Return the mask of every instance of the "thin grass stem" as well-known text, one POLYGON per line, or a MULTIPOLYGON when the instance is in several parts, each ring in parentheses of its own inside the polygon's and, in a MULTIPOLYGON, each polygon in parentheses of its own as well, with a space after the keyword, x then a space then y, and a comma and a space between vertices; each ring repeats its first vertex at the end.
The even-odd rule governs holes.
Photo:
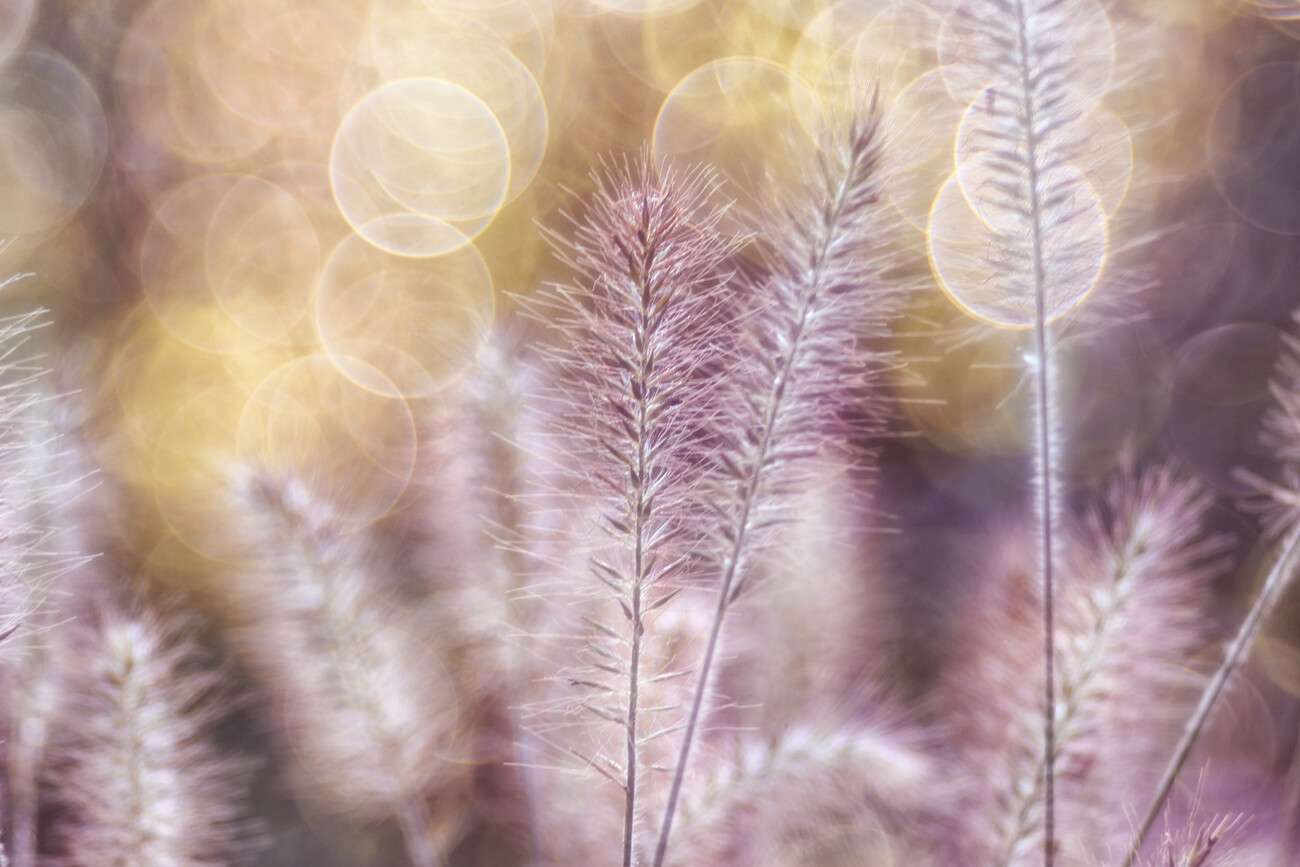
POLYGON ((1046 287, 1047 279, 1043 248, 1044 231, 1039 179, 1040 150, 1036 127, 1035 86, 1031 78, 1029 37, 1024 2, 1016 2, 1015 7, 1024 118, 1024 137, 1029 219, 1032 227, 1032 258, 1034 286, 1034 323, 1037 369, 1036 419, 1037 435, 1036 467, 1039 493, 1040 553, 1043 583, 1044 661, 1044 865, 1052 867, 1055 851, 1055 733, 1053 551, 1052 539, 1054 510, 1051 441, 1051 405, 1046 287))
POLYGON ((1281 555, 1270 572, 1253 606, 1227 651, 1224 660, 1203 693, 1197 708, 1189 720, 1157 787, 1151 803, 1133 838, 1121 867, 1132 867, 1146 838, 1163 808, 1178 775, 1228 680, 1239 663, 1247 656, 1266 617, 1271 613, 1293 574, 1297 555, 1300 551, 1300 526, 1290 531, 1281 555))
POLYGON ((877 139, 880 117, 875 97, 864 116, 855 121, 849 136, 848 157, 838 178, 827 175, 829 197, 822 209, 821 236, 815 240, 798 288, 792 321, 786 323, 784 355, 772 371, 752 441, 753 447, 743 464, 747 470, 729 530, 721 538, 728 540, 710 627, 696 681, 655 850, 653 867, 663 867, 691 752, 703 714, 724 620, 741 587, 741 566, 751 542, 771 466, 778 463, 772 459, 782 443, 782 430, 790 404, 798 400, 797 380, 810 344, 817 339, 816 313, 827 303, 828 285, 839 278, 826 276, 837 266, 830 261, 844 241, 847 212, 858 210, 864 204, 863 185, 875 184, 874 173, 879 156, 877 139))

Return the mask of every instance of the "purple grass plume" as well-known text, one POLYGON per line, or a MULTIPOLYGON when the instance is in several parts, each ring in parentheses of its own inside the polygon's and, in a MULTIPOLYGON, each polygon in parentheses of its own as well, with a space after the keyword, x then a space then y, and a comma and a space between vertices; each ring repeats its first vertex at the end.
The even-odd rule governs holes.
MULTIPOLYGON (((888 264, 881 211, 884 184, 882 114, 874 97, 849 119, 825 130, 803 186, 785 196, 774 224, 763 234, 766 275, 746 298, 744 333, 739 342, 732 403, 712 423, 720 444, 712 458, 719 474, 707 502, 712 514, 711 561, 719 576, 712 617, 695 677, 694 690, 655 851, 654 867, 664 866, 676 806, 686 779, 696 732, 707 720, 714 665, 728 611, 749 585, 751 560, 774 540, 774 531, 788 520, 793 500, 812 477, 816 456, 831 443, 843 445, 849 432, 848 417, 890 363, 877 344, 901 305, 902 285, 881 277, 888 264)), ((869 428, 880 420, 868 412, 869 428)))
POLYGON ((574 270, 575 284, 550 286, 531 307, 558 329, 559 344, 549 361, 557 382, 553 400, 557 431, 567 437, 579 475, 576 483, 596 518, 587 540, 590 580, 577 591, 578 663, 562 675, 571 697, 558 699, 579 735, 549 730, 538 737, 565 745, 591 772, 606 778, 622 795, 622 863, 627 867, 645 858, 647 772, 673 757, 682 713, 676 684, 685 676, 677 649, 664 646, 659 622, 697 571, 702 482, 711 472, 708 433, 723 390, 719 382, 733 342, 728 311, 732 259, 744 241, 719 231, 721 213, 704 205, 717 182, 708 170, 655 170, 644 153, 634 164, 608 166, 571 238, 553 237, 561 258, 574 270))
POLYGON ((141 602, 124 605, 103 601, 69 627, 60 703, 52 716, 47 778, 52 800, 61 808, 50 834, 56 852, 49 864, 190 867, 244 863, 258 845, 257 827, 246 814, 251 763, 215 740, 215 729, 239 703, 231 701, 229 666, 217 663, 198 641, 196 617, 174 611, 151 611, 141 602))
MULTIPOLYGON (((963 0, 950 15, 955 56, 951 57, 944 78, 969 106, 957 146, 956 176, 985 228, 976 249, 985 248, 992 294, 978 305, 983 313, 1005 324, 1032 329, 1032 345, 1026 356, 1034 384, 1034 454, 1043 629, 1043 864, 1052 867, 1058 844, 1055 832, 1055 720, 1049 709, 1055 705, 1055 578, 1062 490, 1058 464, 1061 450, 1057 402, 1056 320, 1080 303, 1092 287, 1105 260, 1108 237, 1105 212, 1085 175, 1073 163, 1083 148, 1076 120, 1101 97, 1109 78, 1109 58, 1092 56, 1079 32, 1089 18, 1069 0, 963 0)), ((959 290, 985 292, 984 285, 959 290)))
POLYGON ((227 579, 225 586, 237 624, 232 643, 275 701, 285 747, 295 754, 298 790, 310 802, 332 814, 360 821, 396 821, 415 867, 436 867, 458 833, 459 812, 438 813, 431 804, 439 793, 454 802, 470 762, 458 762, 459 705, 455 682, 440 656, 443 636, 427 628, 415 611, 402 607, 397 579, 371 525, 355 526, 336 513, 330 501, 298 479, 264 467, 249 467, 231 486, 250 560, 227 579))
MULTIPOLYGON (((1063 548, 1058 629, 1055 639, 1060 678, 1055 707, 1058 803, 1068 807, 1058 824, 1056 857, 1064 864, 1088 864, 1122 850, 1128 831, 1123 805, 1136 809, 1154 788, 1158 765, 1170 735, 1189 706, 1197 684, 1185 663, 1206 645, 1205 615, 1211 581, 1221 570, 1226 539, 1204 535, 1202 520, 1213 500, 1193 482, 1180 478, 1170 467, 1140 472, 1125 468, 1101 501, 1072 526, 1063 548)), ((1045 816, 1041 693, 1023 669, 1042 640, 1043 623, 1030 615, 1040 603, 1034 565, 1022 543, 1024 530, 1013 525, 992 547, 992 584, 981 588, 963 612, 937 711, 969 780, 956 846, 972 864, 1033 865, 1042 857, 1045 816)))
MULTIPOLYGON (((1278 551, 1248 614, 1225 649, 1223 659, 1202 693, 1197 707, 1184 724, 1182 736, 1169 759, 1155 793, 1130 842, 1122 867, 1131 867, 1141 852, 1146 838, 1158 818, 1191 751, 1206 726, 1218 700, 1234 671, 1248 656, 1259 633, 1293 581, 1300 555, 1300 397, 1300 339, 1288 334, 1270 389, 1276 402, 1263 419, 1262 444, 1273 452, 1280 464, 1280 481, 1275 482, 1239 468, 1235 478, 1262 498, 1242 505, 1247 510, 1261 514, 1266 533, 1278 540, 1278 551)), ((1292 315, 1300 324, 1300 312, 1292 315)))
POLYGON ((731 750, 713 756, 681 801, 678 837, 674 842, 674 863, 720 867, 847 867, 859 864, 936 864, 930 844, 943 836, 942 811, 947 789, 938 766, 914 723, 882 719, 836 725, 815 721, 790 727, 775 739, 748 732, 735 737, 731 750))
MULTIPOLYGON (((1278 480, 1272 481, 1245 470, 1239 470, 1235 476, 1253 491, 1261 495, 1260 499, 1242 505, 1262 516, 1266 532, 1279 539, 1300 525, 1300 338, 1293 334, 1283 335, 1284 350, 1277 363, 1270 389, 1275 404, 1264 414, 1260 442, 1278 462, 1278 480)), ((1293 314, 1293 321, 1300 327, 1300 310, 1293 314)))
POLYGON ((14 867, 36 867, 38 845, 39 777, 44 763, 50 717, 61 696, 58 626, 67 620, 67 600, 78 588, 73 576, 89 559, 81 549, 87 545, 85 516, 82 510, 91 475, 84 448, 60 420, 68 400, 49 394, 49 375, 29 344, 31 332, 47 324, 43 310, 0 319, 0 687, 6 699, 0 703, 0 744, 7 795, 3 809, 8 829, 9 857, 14 867))

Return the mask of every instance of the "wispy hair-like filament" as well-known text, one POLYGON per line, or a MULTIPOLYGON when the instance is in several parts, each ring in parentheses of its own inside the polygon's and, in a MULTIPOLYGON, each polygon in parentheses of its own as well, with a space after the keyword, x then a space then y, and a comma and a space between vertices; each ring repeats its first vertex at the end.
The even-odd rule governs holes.
MULTIPOLYGON (((1114 804, 1144 796, 1150 781, 1146 774, 1159 747, 1162 714, 1168 722, 1168 696, 1190 685, 1183 665, 1204 643, 1203 617, 1211 580, 1218 573, 1227 540, 1202 534, 1202 518, 1213 501, 1197 484, 1180 478, 1167 465, 1139 475, 1127 468, 1100 504, 1084 517, 1080 542, 1072 543, 1063 574, 1057 656, 1060 662, 1060 689, 1054 712, 1057 734, 1055 760, 1062 772, 1060 799, 1072 811, 1059 823, 1062 851, 1072 859, 1101 854, 1125 828, 1114 827, 1114 804)), ((1010 855, 1027 836, 1023 820, 1033 812, 1043 777, 1040 755, 1034 769, 1019 776, 1031 788, 1010 813, 1015 827, 1006 835, 1008 856, 1001 863, 1017 863, 1010 855)))
POLYGON ((790 492, 798 488, 805 460, 818 452, 855 390, 868 385, 882 368, 882 357, 869 342, 886 327, 900 300, 898 287, 881 279, 882 260, 871 245, 881 240, 878 207, 881 197, 881 115, 875 99, 842 128, 827 132, 816 156, 816 174, 804 189, 789 197, 780 225, 771 232, 770 277, 756 290, 749 331, 741 346, 740 396, 734 412, 722 417, 716 427, 723 444, 715 459, 723 479, 711 504, 718 518, 715 539, 720 577, 715 603, 653 861, 655 867, 663 866, 676 810, 709 686, 726 613, 745 587, 746 565, 773 526, 783 520, 790 492))
POLYGON ((594 493, 607 545, 598 544, 590 559, 591 575, 617 607, 608 618, 588 618, 588 627, 596 627, 582 654, 585 665, 569 679, 590 697, 581 702, 586 715, 620 730, 621 755, 591 755, 585 759, 624 788, 623 864, 628 867, 637 860, 637 827, 648 743, 674 731, 663 715, 672 708, 648 706, 643 697, 646 686, 671 674, 651 668, 647 641, 656 617, 682 589, 685 576, 693 568, 700 475, 707 472, 705 426, 717 403, 719 365, 729 343, 720 290, 729 278, 729 260, 742 242, 718 230, 719 212, 706 212, 703 201, 716 182, 707 170, 656 173, 645 155, 635 164, 608 169, 572 239, 552 238, 577 277, 576 286, 552 286, 533 306, 538 313, 549 314, 564 341, 551 360, 560 381, 559 426, 577 450, 594 493))
POLYGON ((45 324, 43 310, 0 319, 0 636, 0 685, 7 699, 0 707, 0 725, 6 732, 3 749, 8 791, 8 817, 11 828, 9 856, 16 867, 34 867, 37 858, 38 778, 44 759, 47 725, 61 688, 55 673, 58 649, 52 637, 56 627, 66 615, 58 598, 70 573, 89 559, 79 552, 85 527, 74 505, 87 489, 84 453, 54 420, 60 399, 43 391, 45 370, 30 350, 29 333, 45 324))

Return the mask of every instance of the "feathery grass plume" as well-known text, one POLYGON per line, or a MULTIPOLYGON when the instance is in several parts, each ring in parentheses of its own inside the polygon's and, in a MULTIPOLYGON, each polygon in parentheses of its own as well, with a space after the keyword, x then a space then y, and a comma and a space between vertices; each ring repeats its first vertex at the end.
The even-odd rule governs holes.
MULTIPOLYGON (((542 770, 535 776, 541 862, 548 865, 600 863, 622 848, 627 793, 606 768, 589 764, 590 757, 608 755, 624 745, 619 728, 590 722, 591 711, 573 699, 574 687, 592 689, 593 680, 570 662, 547 686, 560 697, 533 703, 527 723, 538 758, 559 751, 566 764, 542 770), (583 765, 572 768, 575 756, 583 765)), ((640 661, 643 678, 638 692, 639 716, 647 733, 639 745, 642 770, 638 791, 636 863, 644 863, 646 843, 656 829, 654 823, 664 803, 666 772, 675 753, 682 715, 690 697, 688 676, 699 657, 700 638, 707 630, 712 607, 705 588, 685 587, 671 603, 653 612, 653 620, 642 640, 640 661)), ((603 616, 623 618, 620 608, 610 612, 607 605, 603 616)), ((587 605, 577 611, 600 613, 597 606, 587 605)), ((594 616, 574 611, 574 619, 594 616)), ((584 634, 571 626, 564 634, 584 634)), ((617 626, 618 619, 603 621, 617 626)))
POLYGON ((556 529, 545 525, 539 491, 548 444, 542 441, 540 411, 525 398, 538 386, 537 371, 527 364, 524 322, 500 320, 470 369, 446 390, 438 407, 433 410, 420 454, 428 459, 419 472, 421 494, 405 512, 405 520, 418 526, 400 533, 409 557, 416 563, 435 564, 433 604, 455 613, 466 645, 458 663, 472 705, 465 712, 476 721, 470 736, 475 743, 474 806, 483 823, 471 833, 488 850, 489 863, 503 863, 508 856, 534 863, 540 851, 533 804, 538 802, 531 759, 536 749, 520 719, 519 705, 526 703, 540 674, 540 654, 530 652, 528 637, 539 631, 542 607, 533 587, 543 551, 556 529))
POLYGON ((894 602, 871 569, 879 566, 863 543, 869 525, 861 479, 850 472, 845 456, 824 455, 804 468, 812 484, 788 501, 793 513, 768 551, 759 552, 750 565, 753 588, 737 601, 728 630, 728 660, 719 666, 716 692, 737 697, 736 705, 711 710, 716 731, 702 741, 692 783, 681 800, 673 862, 687 864, 733 865, 786 864, 929 863, 929 841, 942 836, 948 790, 928 752, 927 730, 897 707, 887 676, 894 602))
MULTIPOLYGON (((1060 607, 1055 646, 1061 682, 1053 713, 1057 735, 1053 759, 1061 768, 1058 802, 1070 808, 1058 826, 1060 856, 1069 863, 1087 863, 1123 842, 1127 828, 1118 824, 1114 807, 1146 796, 1164 733, 1176 724, 1179 709, 1169 699, 1192 686, 1184 666, 1205 641, 1202 614, 1227 541, 1202 535, 1201 520, 1212 499, 1193 482, 1179 479, 1170 467, 1161 467, 1139 475, 1127 469, 1072 533, 1062 559, 1060 607)), ((1036 863, 1046 831, 1041 696, 1023 674, 1024 659, 1041 640, 1043 624, 1031 616, 1042 592, 1016 532, 1003 537, 998 581, 976 598, 982 609, 966 612, 939 709, 953 731, 973 780, 959 837, 967 856, 980 851, 974 862, 1010 866, 1036 863)))
POLYGON ((59 651, 55 628, 65 616, 59 597, 70 594, 69 573, 89 559, 74 550, 86 542, 80 535, 82 516, 74 513, 74 504, 84 495, 89 474, 82 453, 55 420, 64 399, 48 395, 42 383, 45 373, 38 357, 30 354, 28 335, 45 324, 44 310, 0 319, 0 620, 4 638, 0 643, 0 687, 6 699, 0 706, 0 725, 6 782, 10 849, 8 853, 16 867, 35 867, 37 846, 38 774, 43 762, 48 719, 61 688, 53 672, 59 651))
POLYGON ((716 514, 712 543, 720 576, 715 606, 697 673, 689 712, 655 852, 654 867, 662 867, 697 728, 705 721, 705 702, 712 686, 712 670, 727 612, 746 587, 751 559, 770 541, 773 528, 787 519, 792 496, 808 480, 809 460, 843 428, 844 410, 881 373, 886 359, 871 344, 870 338, 881 336, 901 302, 900 286, 882 280, 881 165, 883 153, 880 110, 875 97, 847 122, 824 132, 807 185, 785 198, 779 223, 768 236, 768 278, 754 292, 746 317, 749 328, 738 351, 738 401, 712 425, 722 443, 714 458, 721 475, 708 505, 716 514))
POLYGON ((738 697, 741 707, 714 713, 716 722, 773 737, 809 721, 874 714, 892 700, 893 649, 900 636, 897 597, 882 578, 883 561, 874 544, 873 524, 881 523, 870 514, 868 481, 850 465, 849 454, 825 454, 806 464, 807 487, 789 498, 790 520, 776 531, 771 548, 758 552, 750 567, 754 588, 737 599, 728 628, 727 660, 718 667, 717 688, 721 694, 738 697))
POLYGON ((51 721, 49 770, 53 801, 62 808, 51 831, 55 862, 70 865, 156 865, 170 867, 242 863, 257 848, 257 827, 246 814, 246 801, 252 766, 249 759, 233 756, 214 740, 214 729, 233 709, 227 666, 218 664, 196 639, 196 618, 173 610, 151 610, 138 600, 125 604, 103 601, 69 629, 60 702, 51 721))
POLYGON ((708 471, 703 432, 718 402, 717 366, 730 341, 721 292, 729 280, 728 263, 743 241, 718 231, 719 211, 708 212, 704 201, 717 183, 709 170, 655 172, 644 152, 635 165, 607 168, 572 239, 550 235, 561 256, 578 277, 575 286, 551 285, 531 307, 536 314, 550 316, 563 341, 550 359, 557 378, 557 426, 570 440, 598 510, 600 538, 590 556, 593 593, 585 609, 580 666, 564 677, 580 690, 580 728, 597 727, 590 744, 570 747, 592 769, 608 777, 623 793, 622 863, 628 867, 642 858, 639 838, 648 754, 674 733, 680 714, 675 708, 647 700, 647 690, 678 674, 659 667, 672 661, 649 652, 661 614, 683 588, 699 541, 700 483, 708 471))
POLYGON ((529 598, 529 578, 536 568, 529 546, 537 529, 532 526, 538 506, 534 486, 541 471, 533 465, 542 459, 537 435, 541 420, 525 398, 539 385, 534 371, 523 361, 523 328, 499 325, 482 349, 475 364, 455 386, 448 397, 449 413, 433 448, 446 454, 442 475, 461 473, 459 496, 452 498, 454 507, 467 514, 472 547, 466 558, 480 577, 468 584, 464 605, 470 628, 481 630, 494 657, 490 666, 515 689, 535 677, 525 641, 535 606, 529 598))
MULTIPOLYGON (((1264 416, 1261 442, 1281 461, 1279 482, 1273 482, 1240 468, 1235 475, 1238 480, 1263 496, 1263 500, 1244 504, 1245 508, 1261 513, 1266 532, 1278 540, 1278 553, 1249 612, 1225 651, 1224 658, 1202 694, 1198 706, 1186 723, 1180 740, 1168 762, 1155 794, 1131 842, 1123 867, 1130 867, 1137 857, 1147 836, 1154 825, 1193 746, 1204 728, 1219 697, 1238 664, 1246 659, 1259 632, 1293 580, 1300 555, 1300 339, 1286 334, 1284 352, 1278 362, 1270 389, 1277 403, 1264 416)), ((1300 311, 1292 316, 1300 324, 1300 311)))
POLYGON ((1085 17, 1075 0, 964 0, 949 18, 958 55, 944 77, 963 81, 971 100, 957 148, 974 152, 957 170, 957 178, 984 228, 992 299, 985 299, 984 316, 991 309, 1001 321, 1033 330, 1032 348, 1025 354, 1035 383, 1034 439, 1035 478, 1044 634, 1044 863, 1051 866, 1055 853, 1054 758, 1056 753, 1054 716, 1054 571, 1060 488, 1057 469, 1060 440, 1056 417, 1052 321, 1080 302, 1096 280, 1106 249, 1105 214, 1085 175, 1071 163, 1081 151, 1075 119, 1096 101, 1110 75, 1109 58, 1104 58, 1098 90, 1097 60, 1077 50, 1088 43, 1076 34, 1085 17))
POLYGON ((440 851, 454 842, 459 815, 453 804, 432 814, 429 802, 437 793, 454 802, 468 762, 458 766, 450 752, 461 724, 456 689, 437 651, 444 635, 427 632, 417 618, 385 594, 396 595, 395 578, 370 526, 352 526, 336 512, 330 502, 301 479, 261 466, 249 466, 233 480, 229 494, 250 562, 237 568, 226 582, 238 628, 232 640, 255 675, 277 696, 285 745, 297 756, 298 789, 304 799, 338 815, 364 821, 396 820, 415 867, 431 867, 442 862, 440 851))
POLYGON ((44 311, 38 311, 0 319, 0 559, 0 654, 11 655, 24 649, 22 636, 38 625, 34 622, 44 606, 51 578, 51 566, 58 567, 57 554, 48 546, 51 530, 42 519, 58 504, 58 496, 66 492, 57 485, 50 461, 44 459, 57 441, 57 436, 41 424, 34 410, 42 400, 38 380, 45 371, 34 360, 23 356, 29 332, 44 325, 44 311))
POLYGON ((1236 867, 1245 863, 1232 848, 1231 838, 1240 826, 1240 816, 1225 816, 1195 829, 1190 828, 1184 829, 1177 834, 1166 832, 1157 851, 1149 857, 1140 862, 1141 867, 1236 867))
POLYGON ((681 863, 717 867, 823 867, 862 864, 931 864, 930 840, 939 839, 944 829, 939 816, 945 791, 932 757, 915 740, 915 727, 882 719, 836 725, 825 719, 789 729, 773 740, 756 734, 741 735, 734 744, 734 755, 710 764, 712 769, 683 797, 675 859, 681 863))
MULTIPOLYGON (((1277 362, 1270 388, 1275 404, 1265 415, 1262 422, 1261 444, 1272 453, 1279 464, 1279 481, 1272 482, 1246 470, 1238 470, 1235 477, 1252 490, 1263 496, 1263 500, 1242 504, 1246 509, 1261 514, 1266 532, 1275 537, 1281 537, 1300 523, 1300 337, 1287 333, 1283 336, 1284 350, 1277 362)), ((1292 314, 1293 321, 1300 327, 1300 309, 1292 314)))
POLYGON ((1229 538, 1204 535, 1203 520, 1214 499, 1196 483, 1180 477, 1168 464, 1139 474, 1126 466, 1106 494, 1102 504, 1086 513, 1081 526, 1082 541, 1072 542, 1064 576, 1058 656, 1062 664, 1056 712, 1058 733, 1057 760, 1062 770, 1061 800, 1071 811, 1059 822, 1063 853, 1075 861, 1119 851, 1129 826, 1116 815, 1116 804, 1136 804, 1147 797, 1169 735, 1185 715, 1189 700, 1200 683, 1186 665, 1207 643, 1205 612, 1210 599, 1210 584, 1223 570, 1229 538))

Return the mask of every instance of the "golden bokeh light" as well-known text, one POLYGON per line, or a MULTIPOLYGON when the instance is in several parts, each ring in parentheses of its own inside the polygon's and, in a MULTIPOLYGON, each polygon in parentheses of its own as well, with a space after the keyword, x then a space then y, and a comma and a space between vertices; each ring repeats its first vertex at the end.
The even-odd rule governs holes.
POLYGON ((211 560, 222 561, 231 557, 229 530, 223 519, 224 504, 221 499, 193 497, 194 490, 225 491, 231 484, 231 467, 235 465, 240 416, 249 400, 249 393, 236 383, 226 383, 198 392, 176 408, 159 434, 152 464, 153 492, 161 514, 169 529, 191 550, 211 560))
POLYGON ((550 61, 555 38, 556 10, 551 0, 422 0, 377 0, 375 19, 420 5, 426 7, 436 18, 444 23, 443 32, 479 35, 491 38, 503 45, 536 76, 540 76, 550 61))
POLYGON ((210 219, 204 247, 204 260, 208 285, 222 310, 250 333, 267 341, 282 341, 306 315, 321 256, 319 240, 309 218, 292 194, 260 178, 242 178, 226 193, 210 219))
MULTIPOLYGON (((390 509, 406 489, 415 465, 417 442, 414 420, 408 404, 359 387, 341 374, 333 360, 320 354, 297 359, 272 372, 252 393, 237 420, 236 453, 241 464, 269 468, 306 486, 319 501, 331 503, 349 523, 364 524, 375 521, 390 509)), ((366 377, 371 383, 381 380, 382 373, 372 370, 366 377)))
POLYGON ((214 0, 202 7, 195 23, 195 64, 205 83, 226 108, 264 128, 320 136, 320 125, 337 112, 336 94, 344 71, 355 55, 367 31, 370 3, 353 0, 214 0))
POLYGON ((381 250, 405 256, 433 256, 458 248, 483 229, 505 200, 510 178, 510 149, 500 123, 485 102, 460 85, 436 78, 406 78, 385 84, 365 96, 342 120, 331 151, 331 180, 340 211, 356 231, 381 250))
MULTIPOLYGON (((942 288, 959 307, 978 319, 1000 327, 1031 328, 1035 320, 1034 298, 1009 283, 998 256, 1018 255, 1030 249, 1024 215, 1004 205, 1001 196, 985 194, 986 188, 992 190, 1001 175, 977 155, 949 178, 934 201, 927 236, 930 261, 942 288)), ((1044 288, 1046 317, 1050 320, 1077 306, 1098 282, 1106 259, 1109 238, 1107 218, 1102 203, 1080 172, 1068 164, 1054 166, 1044 184, 1072 190, 1069 209, 1073 216, 1069 230, 1048 234, 1040 247, 1047 277, 1044 288)))
MULTIPOLYGON (((147 0, 128 16, 68 10, 82 53, 28 45, 34 2, 0 3, 0 62, 11 84, 0 92, 0 174, 10 191, 0 211, 12 261, 39 264, 43 277, 26 291, 50 294, 49 276, 77 275, 65 298, 120 314, 110 393, 133 447, 152 452, 174 405, 224 383, 247 392, 277 366, 306 355, 326 359, 343 380, 376 399, 405 402, 433 399, 472 364, 499 311, 566 272, 535 226, 559 227, 591 187, 590 168, 649 144, 657 164, 713 164, 722 176, 712 204, 729 205, 724 227, 752 234, 777 212, 783 195, 808 179, 822 128, 876 90, 888 118, 887 197, 908 231, 899 245, 965 316, 1015 330, 1027 324, 1023 302, 1009 302, 988 245, 1014 245, 1022 227, 980 192, 989 181, 990 117, 979 109, 1000 98, 978 72, 987 44, 964 37, 968 0, 563 0, 147 0), (95 220, 120 227, 120 243, 94 247, 95 220), (111 164, 114 202, 94 199, 104 164, 111 164)), ((1070 244, 1048 245, 1047 259, 1070 265, 1049 292, 1054 317, 1076 306, 1104 276, 1112 227, 1134 192, 1137 150, 1131 90, 1111 99, 1124 22, 1113 27, 1097 0, 1081 0, 1069 30, 1076 112, 1053 143, 1084 145, 1053 171, 1080 190, 1070 244)), ((928 429, 937 440, 1006 444, 1018 438, 986 404, 1005 398, 1006 382, 957 377, 964 385, 928 387, 968 408, 969 432, 928 429)), ((1134 0, 1143 15, 1183 25, 1214 18, 1207 5, 1134 0)), ((1221 106, 1214 142, 1232 143, 1235 102, 1221 106)), ((1261 15, 1285 24, 1280 0, 1252 0, 1261 15)))
POLYGON ((887 104, 892 104, 913 81, 936 67, 938 62, 934 49, 943 20, 932 8, 911 0, 847 0, 826 10, 805 29, 792 63, 793 68, 816 87, 827 101, 843 110, 850 109, 865 87, 877 88, 887 104))
POLYGON ((686 10, 701 4, 701 0, 592 0, 593 5, 605 12, 637 17, 656 18, 686 10))
POLYGON ((323 348, 358 386, 392 398, 428 396, 471 363, 482 345, 491 323, 494 304, 491 276, 481 255, 472 244, 464 244, 452 252, 428 260, 389 255, 370 244, 358 234, 344 239, 332 252, 321 273, 314 304, 317 331, 323 348))
POLYGON ((0 92, 0 186, 5 191, 0 200, 0 234, 27 234, 43 230, 73 214, 87 198, 105 160, 107 145, 107 128, 101 105, 92 87, 78 70, 57 55, 29 52, 6 69, 0 92))
POLYGON ((115 96, 138 137, 153 150, 126 154, 127 163, 148 176, 159 160, 169 156, 200 164, 215 165, 251 155, 271 140, 274 129, 239 115, 222 102, 194 61, 201 56, 197 46, 198 23, 194 5, 178 0, 154 0, 137 15, 123 35, 113 71, 115 96))
POLYGON ((217 353, 246 351, 287 334, 303 313, 320 257, 312 227, 291 197, 266 182, 232 175, 209 175, 186 183, 162 197, 141 243, 139 273, 144 292, 157 317, 179 338, 200 350, 217 353))
POLYGON ((611 50, 627 70, 643 83, 658 92, 666 93, 693 70, 715 58, 718 50, 717 37, 719 13, 714 3, 692 3, 665 13, 634 19, 625 16, 607 15, 601 19, 603 34, 611 50))
POLYGON ((419 12, 379 19, 375 23, 350 75, 361 89, 371 80, 388 82, 409 78, 432 78, 458 85, 482 101, 499 123, 509 150, 509 182, 503 203, 516 198, 534 178, 544 156, 548 135, 548 117, 544 97, 533 74, 503 43, 486 35, 447 32, 444 22, 419 12))
POLYGON ((744 211, 758 212, 771 205, 780 186, 798 181, 802 159, 815 149, 815 138, 821 122, 821 103, 811 86, 786 66, 754 57, 730 57, 707 64, 688 75, 667 95, 655 124, 652 150, 657 161, 688 165, 700 162, 722 167, 733 184, 718 195, 719 204, 736 197, 744 211))

